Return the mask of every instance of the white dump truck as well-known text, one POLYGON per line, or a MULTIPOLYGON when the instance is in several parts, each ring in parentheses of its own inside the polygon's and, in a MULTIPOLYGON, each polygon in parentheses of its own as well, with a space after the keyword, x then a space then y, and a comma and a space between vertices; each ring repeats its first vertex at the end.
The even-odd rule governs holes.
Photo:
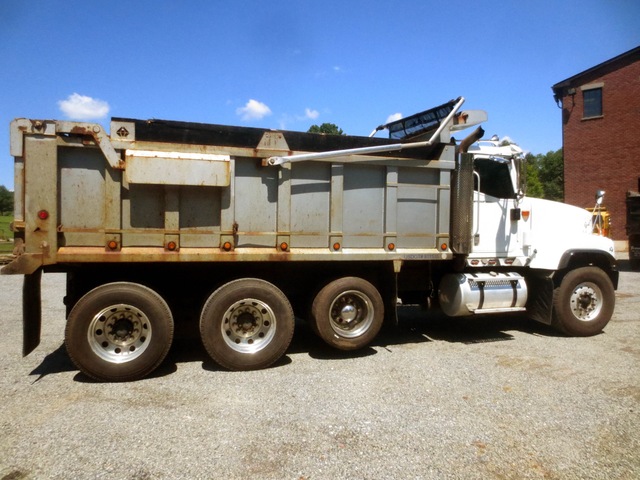
POLYGON ((42 272, 67 273, 65 345, 72 361, 88 376, 105 381, 137 380, 149 374, 165 359, 177 327, 196 324, 206 352, 225 369, 244 370, 268 367, 285 353, 294 334, 295 316, 307 320, 319 337, 333 347, 346 350, 364 347, 376 337, 384 321, 395 322, 397 304, 420 304, 453 317, 517 312, 571 335, 584 336, 600 333, 613 314, 618 275, 611 239, 592 234, 590 213, 577 207, 526 197, 522 187, 520 151, 494 145, 475 144, 484 135, 480 127, 458 142, 459 132, 487 120, 484 111, 462 111, 462 96, 437 107, 379 127, 389 138, 320 134, 173 121, 112 118, 109 134, 99 124, 49 120, 17 119, 11 123, 11 151, 15 164, 15 259, 1 270, 3 274, 24 274, 23 302, 24 354, 28 354, 39 344, 41 320, 40 283, 42 272))

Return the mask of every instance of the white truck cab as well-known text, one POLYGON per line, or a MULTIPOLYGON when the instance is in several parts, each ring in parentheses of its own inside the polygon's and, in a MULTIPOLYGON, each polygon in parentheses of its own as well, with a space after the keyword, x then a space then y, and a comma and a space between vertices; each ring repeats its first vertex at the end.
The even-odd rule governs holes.
MULTIPOLYGON (((592 214, 585 209, 563 203, 526 196, 520 172, 524 164, 524 152, 516 145, 501 145, 493 139, 488 141, 481 141, 471 146, 468 151, 474 155, 474 178, 473 246, 466 262, 468 271, 493 269, 484 275, 503 282, 511 276, 522 276, 527 279, 516 286, 521 291, 519 300, 514 299, 510 306, 500 303, 505 310, 523 308, 525 304, 532 310, 531 294, 543 305, 552 304, 551 317, 545 314, 537 318, 573 335, 592 335, 600 331, 613 313, 614 290, 617 286, 613 240, 593 233, 592 214), (532 285, 539 288, 533 292, 532 285), (511 271, 503 273, 505 268, 511 271)), ((475 273, 467 273, 469 280, 475 273)))
POLYGON ((600 251, 610 255, 614 253, 613 241, 603 236, 593 234, 591 213, 585 209, 558 202, 526 196, 520 173, 525 161, 524 151, 518 146, 513 144, 501 146, 497 139, 479 141, 470 147, 468 152, 474 155, 475 182, 474 187, 474 240, 472 252, 468 258, 468 265, 475 266, 496 264, 503 265, 519 265, 542 269, 557 269, 566 253, 577 250, 600 251))

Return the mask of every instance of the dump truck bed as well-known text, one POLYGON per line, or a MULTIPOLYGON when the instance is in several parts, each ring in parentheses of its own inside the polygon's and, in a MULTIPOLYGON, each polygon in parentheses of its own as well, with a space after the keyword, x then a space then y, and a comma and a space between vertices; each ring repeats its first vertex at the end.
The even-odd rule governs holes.
POLYGON ((455 146, 446 140, 418 148, 362 155, 349 154, 348 149, 393 146, 397 139, 329 135, 174 121, 113 118, 110 136, 97 124, 19 119, 12 125, 12 150, 16 164, 16 235, 22 255, 3 273, 28 273, 43 265, 85 262, 162 262, 375 260, 452 258, 449 246, 449 213, 451 172, 454 168, 455 146), (328 160, 306 161, 276 166, 267 164, 266 159, 275 155, 286 159, 297 153, 347 151, 328 160))

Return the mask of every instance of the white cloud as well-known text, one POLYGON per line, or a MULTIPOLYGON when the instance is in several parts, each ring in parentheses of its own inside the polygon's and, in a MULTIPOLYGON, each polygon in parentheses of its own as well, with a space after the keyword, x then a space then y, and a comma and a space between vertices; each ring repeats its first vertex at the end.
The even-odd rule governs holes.
POLYGON ((235 111, 237 115, 241 116, 242 120, 258 120, 264 118, 272 113, 269 107, 265 104, 254 99, 250 99, 243 108, 242 106, 235 111))
POLYGON ((81 121, 104 118, 108 115, 110 108, 109 104, 105 101, 76 93, 72 93, 66 100, 62 100, 58 102, 59 107, 62 112, 67 118, 81 121))
POLYGON ((305 118, 314 120, 318 118, 319 116, 319 111, 307 108, 305 110, 305 118))
POLYGON ((401 113, 395 113, 391 115, 390 114, 385 123, 386 124, 387 124, 394 121, 399 120, 403 117, 401 113))

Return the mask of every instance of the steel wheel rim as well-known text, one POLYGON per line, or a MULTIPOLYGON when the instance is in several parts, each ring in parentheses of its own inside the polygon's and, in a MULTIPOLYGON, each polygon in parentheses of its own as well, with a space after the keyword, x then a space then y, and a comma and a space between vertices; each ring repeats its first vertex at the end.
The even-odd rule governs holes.
POLYGON ((223 338, 227 346, 238 353, 254 353, 261 350, 271 342, 276 333, 276 317, 270 306, 263 301, 251 298, 236 301, 226 310, 221 327, 223 338))
POLYGON ((573 314, 578 320, 586 322, 592 321, 598 317, 603 307, 603 295, 601 289, 594 283, 588 281, 577 286, 572 293, 570 300, 570 307, 573 314))
POLYGON ((329 311, 330 323, 333 330, 339 335, 346 338, 354 338, 360 336, 370 328, 374 319, 374 310, 371 301, 368 296, 357 290, 350 290, 342 293, 332 301, 329 311))
POLYGON ((152 332, 151 323, 148 318, 140 309, 128 304, 116 304, 103 309, 94 316, 89 324, 88 335, 88 340, 91 350, 100 358, 110 363, 123 363, 131 361, 142 355, 148 347, 152 332))

